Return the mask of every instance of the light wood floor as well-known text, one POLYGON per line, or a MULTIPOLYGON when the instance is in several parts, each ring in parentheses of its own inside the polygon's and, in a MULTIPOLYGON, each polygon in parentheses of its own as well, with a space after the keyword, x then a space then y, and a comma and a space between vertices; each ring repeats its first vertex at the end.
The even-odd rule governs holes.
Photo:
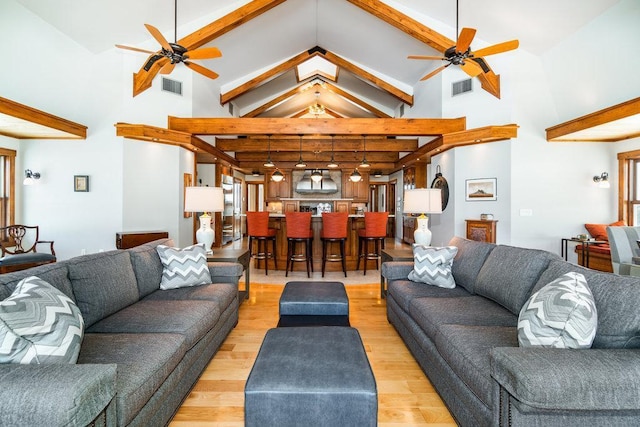
MULTIPOLYGON (((454 426, 455 423, 438 395, 409 352, 393 327, 387 322, 385 301, 379 298, 379 284, 346 286, 350 304, 350 324, 359 330, 376 379, 378 394, 378 421, 380 426, 454 426)), ((244 386, 266 331, 276 325, 278 320, 278 300, 283 289, 282 285, 252 284, 250 298, 242 304, 239 312, 240 320, 211 362, 171 423, 171 427, 224 426, 244 426, 244 386)))

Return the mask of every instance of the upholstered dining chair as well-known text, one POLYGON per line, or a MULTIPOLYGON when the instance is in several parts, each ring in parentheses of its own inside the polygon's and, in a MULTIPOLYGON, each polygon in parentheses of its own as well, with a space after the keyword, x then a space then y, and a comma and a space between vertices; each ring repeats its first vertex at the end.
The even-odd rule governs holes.
POLYGON ((636 262, 640 262, 640 249, 638 242, 640 239, 640 227, 626 226, 608 226, 606 228, 611 250, 611 259, 613 272, 621 275, 640 276, 640 264, 634 264, 634 257, 636 258, 636 262))

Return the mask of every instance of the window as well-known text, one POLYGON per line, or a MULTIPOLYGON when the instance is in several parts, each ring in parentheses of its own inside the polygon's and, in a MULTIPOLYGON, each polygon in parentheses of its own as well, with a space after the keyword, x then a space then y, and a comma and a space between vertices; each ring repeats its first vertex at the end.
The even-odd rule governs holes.
POLYGON ((0 148, 0 227, 3 227, 14 224, 15 218, 15 163, 16 151, 0 148))

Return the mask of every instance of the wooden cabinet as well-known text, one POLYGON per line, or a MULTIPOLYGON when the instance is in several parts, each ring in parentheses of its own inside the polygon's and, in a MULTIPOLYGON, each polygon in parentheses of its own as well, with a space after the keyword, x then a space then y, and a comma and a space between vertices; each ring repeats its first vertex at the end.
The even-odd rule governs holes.
POLYGON ((349 201, 335 201, 335 212, 345 212, 350 214, 351 212, 351 202, 349 201))
POLYGON ((402 218, 403 224, 402 225, 403 234, 402 238, 405 243, 410 244, 414 244, 414 232, 417 226, 417 222, 415 217, 410 217, 406 216, 402 218))
POLYGON ((297 201, 293 201, 289 200, 283 202, 283 213, 292 212, 297 212, 299 209, 299 202, 297 201))
POLYGON ((466 238, 470 240, 492 243, 496 243, 496 228, 497 220, 466 220, 466 238))
POLYGON ((128 249, 137 246, 159 239, 168 238, 168 232, 164 231, 143 231, 139 232, 116 232, 116 249, 128 249))
POLYGON ((343 198, 352 198, 354 202, 368 202, 369 192, 369 173, 360 171, 359 172, 363 178, 357 183, 351 181, 349 178, 353 170, 344 169, 342 175, 342 194, 343 198))
POLYGON ((291 172, 280 171, 284 174, 284 178, 281 182, 276 182, 271 179, 272 172, 268 174, 267 179, 266 188, 267 186, 267 195, 266 197, 267 201, 278 201, 282 198, 287 198, 291 197, 291 172))

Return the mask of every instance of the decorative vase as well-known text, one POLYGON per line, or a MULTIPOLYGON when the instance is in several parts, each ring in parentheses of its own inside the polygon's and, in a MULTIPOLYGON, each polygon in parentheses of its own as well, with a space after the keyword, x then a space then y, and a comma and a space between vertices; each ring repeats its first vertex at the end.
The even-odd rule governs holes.
POLYGON ((211 248, 214 240, 214 231, 211 227, 211 223, 212 217, 206 213, 199 217, 200 221, 200 228, 196 232, 196 239, 198 243, 203 243, 208 254, 212 254, 213 252, 211 248))
POLYGON ((431 244, 432 236, 432 232, 428 228, 428 216, 422 215, 417 218, 417 227, 414 233, 414 240, 415 244, 418 244, 428 246, 431 244))

